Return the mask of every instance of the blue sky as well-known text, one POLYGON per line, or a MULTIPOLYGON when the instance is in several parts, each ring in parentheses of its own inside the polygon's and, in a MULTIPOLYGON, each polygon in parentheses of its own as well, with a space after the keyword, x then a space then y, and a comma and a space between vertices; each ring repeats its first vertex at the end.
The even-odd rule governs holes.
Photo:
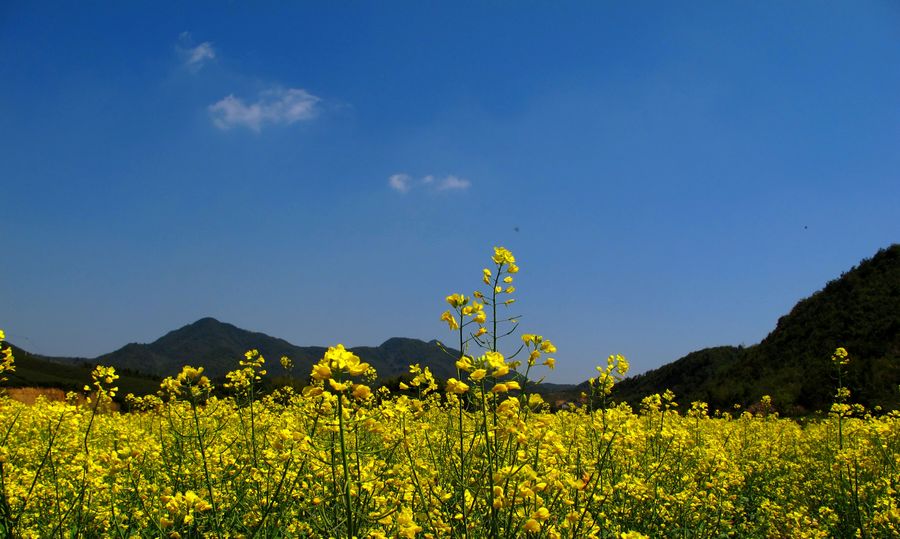
POLYGON ((757 343, 793 305, 900 235, 900 8, 895 2, 519 2, 77 3, 4 2, 0 10, 0 237, 5 258, 0 270, 0 323, 13 343, 43 354, 95 356, 130 342, 146 342, 206 315, 305 345, 375 345, 392 336, 450 338, 439 319, 449 292, 472 293, 495 244, 509 247, 520 261, 516 310, 524 330, 550 337, 559 347, 556 381, 582 381, 610 352, 626 355, 637 373, 707 346, 757 343))

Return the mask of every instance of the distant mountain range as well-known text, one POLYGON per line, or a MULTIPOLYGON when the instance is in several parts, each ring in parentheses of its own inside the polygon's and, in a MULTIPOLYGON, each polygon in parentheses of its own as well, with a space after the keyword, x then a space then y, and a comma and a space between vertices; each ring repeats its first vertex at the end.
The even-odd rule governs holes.
MULTIPOLYGON (((90 363, 114 366, 118 369, 160 377, 177 374, 184 365, 203 366, 207 374, 213 378, 223 377, 228 372, 237 368, 246 351, 256 348, 266 359, 266 367, 271 374, 287 374, 278 362, 283 355, 293 360, 292 376, 305 379, 309 375, 312 365, 323 357, 327 347, 316 346, 302 347, 263 333, 250 331, 207 317, 170 332, 149 344, 130 343, 115 351, 92 359, 70 358, 44 358, 59 363, 90 363)), ((355 347, 350 349, 364 361, 374 366, 380 377, 387 378, 398 376, 408 372, 410 363, 419 363, 423 368, 427 365, 438 378, 456 376, 455 359, 450 355, 459 353, 451 349, 444 351, 436 341, 427 342, 409 338, 392 338, 375 347, 355 347)))
MULTIPOLYGON (((746 406, 769 394, 782 412, 797 414, 829 408, 836 381, 830 355, 838 345, 849 349, 851 360, 846 384, 852 391, 852 401, 887 408, 900 408, 900 245, 895 244, 861 263, 808 298, 799 302, 761 343, 748 347, 723 346, 695 351, 678 360, 621 382, 614 388, 613 398, 637 405, 644 396, 671 388, 683 405, 701 399, 714 408, 729 409, 736 403, 746 406)), ((183 365, 203 366, 211 377, 220 378, 237 367, 245 351, 257 348, 265 358, 271 375, 285 374, 278 361, 284 355, 295 362, 290 376, 306 380, 313 364, 323 356, 326 347, 301 347, 263 333, 253 332, 208 317, 168 333, 150 344, 133 343, 93 359, 43 357, 15 348, 20 367, 9 385, 53 385, 64 388, 81 382, 89 373, 88 364, 112 365, 130 374, 124 385, 145 393, 159 377, 176 374, 183 365)), ((375 367, 382 380, 403 376, 413 362, 430 368, 436 377, 443 380, 456 375, 454 360, 459 351, 445 350, 435 341, 392 337, 377 347, 355 347, 350 350, 375 367)), ((573 400, 588 387, 584 382, 578 386, 566 384, 542 384, 541 391, 553 399, 573 400)))

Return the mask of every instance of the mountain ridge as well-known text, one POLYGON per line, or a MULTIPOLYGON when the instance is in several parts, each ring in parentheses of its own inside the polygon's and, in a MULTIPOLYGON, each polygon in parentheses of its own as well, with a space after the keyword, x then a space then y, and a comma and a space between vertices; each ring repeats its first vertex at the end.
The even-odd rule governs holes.
MULTIPOLYGON (((900 244, 893 244, 864 260, 808 297, 797 302, 789 312, 779 318, 773 330, 759 343, 749 346, 717 346, 694 351, 674 361, 616 384, 612 398, 638 405, 644 396, 672 389, 680 402, 705 401, 713 408, 729 409, 735 404, 748 406, 769 394, 780 411, 795 415, 829 407, 836 382, 829 356, 838 345, 849 349, 851 360, 844 383, 852 392, 851 400, 869 406, 900 409, 900 244)), ((150 343, 129 343, 112 352, 93 358, 61 358, 27 354, 31 361, 45 360, 66 364, 103 363, 134 373, 158 377, 176 374, 183 365, 203 366, 211 377, 218 378, 236 368, 246 349, 258 349, 266 358, 270 375, 290 375, 301 380, 307 379, 312 365, 327 351, 324 346, 297 346, 283 339, 244 329, 211 317, 206 317, 171 331, 150 343), (280 357, 289 356, 295 365, 289 374, 278 365, 280 357)), ((407 375, 410 363, 429 367, 438 380, 458 375, 453 362, 460 352, 443 346, 436 338, 429 341, 393 336, 377 346, 358 346, 349 349, 376 368, 382 381, 407 375)), ((557 400, 573 400, 588 387, 585 381, 580 384, 544 384, 540 391, 557 400)))
MULTIPOLYGON (((288 374, 278 363, 282 356, 290 357, 294 365, 290 372, 292 376, 302 379, 308 377, 312 364, 324 356, 327 346, 299 346, 261 332, 246 330, 211 317, 204 317, 169 332, 149 343, 129 343, 111 352, 92 358, 52 357, 33 354, 29 356, 61 364, 80 364, 87 363, 102 364, 156 377, 176 375, 184 365, 202 366, 211 377, 218 378, 235 369, 247 350, 256 349, 267 359, 266 367, 272 374, 288 374)), ((390 378, 400 376, 408 372, 410 363, 419 363, 430 368, 436 377, 445 379, 457 375, 452 355, 456 350, 445 349, 434 339, 428 342, 417 339, 391 336, 378 346, 357 346, 349 349, 374 366, 380 378, 390 378)))
POLYGON ((681 402, 704 401, 714 408, 725 409, 735 404, 750 405, 768 394, 783 411, 800 414, 829 408, 836 385, 836 376, 829 357, 838 346, 848 349, 851 359, 844 382, 851 391, 851 400, 871 407, 900 408, 900 275, 900 244, 893 244, 864 260, 808 297, 798 301, 788 313, 779 318, 775 327, 761 342, 748 347, 722 346, 702 349, 617 384, 613 393, 614 398, 636 405, 643 396, 672 389, 681 402))

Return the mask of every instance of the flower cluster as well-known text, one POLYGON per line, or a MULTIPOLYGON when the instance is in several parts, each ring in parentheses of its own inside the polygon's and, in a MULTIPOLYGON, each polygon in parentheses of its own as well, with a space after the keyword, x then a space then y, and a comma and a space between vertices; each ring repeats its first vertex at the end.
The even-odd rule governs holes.
MULTIPOLYGON (((535 366, 544 353, 551 354, 555 354, 557 350, 549 339, 544 339, 541 335, 527 334, 523 334, 521 338, 526 349, 530 353, 527 362, 529 367, 535 366)), ((552 370, 555 368, 555 359, 552 357, 547 357, 541 364, 552 370)))
POLYGON ((3 354, 0 358, 0 383, 8 380, 7 374, 15 371, 15 366, 12 348, 8 343, 5 343, 5 333, 0 329, 0 354, 3 354))
MULTIPOLYGON (((110 366, 102 366, 98 365, 93 370, 91 374, 93 388, 96 392, 99 398, 106 396, 111 398, 115 396, 119 388, 111 385, 120 377, 115 371, 115 368, 110 366)), ((91 385, 85 385, 83 388, 84 391, 92 391, 91 385)))
POLYGON ((832 356, 832 361, 835 365, 840 366, 844 366, 850 363, 849 355, 846 349, 842 347, 837 347, 832 356))
POLYGON ((245 353, 245 359, 239 361, 240 369, 228 372, 226 375, 228 382, 224 384, 225 388, 233 390, 237 395, 244 396, 250 396, 253 386, 261 381, 267 372, 263 367, 265 360, 258 350, 254 349, 245 353))
POLYGON ((186 525, 191 525, 195 519, 195 513, 210 511, 213 507, 190 489, 183 493, 179 492, 174 495, 165 495, 160 498, 164 505, 168 515, 160 518, 160 524, 163 529, 172 527, 177 522, 186 525))
MULTIPOLYGON (((494 270, 485 267, 482 272, 482 279, 484 284, 490 287, 490 294, 494 298, 491 303, 496 305, 499 301, 497 297, 502 294, 511 294, 515 292, 515 288, 513 285, 513 275, 519 272, 519 268, 516 264, 515 258, 509 250, 503 247, 495 247, 492 259, 496 266, 494 270)), ((513 297, 501 302, 506 305, 509 305, 516 301, 513 297)), ((476 297, 483 297, 483 293, 475 292, 476 297)))
POLYGON ((592 389, 602 396, 609 396, 615 383, 623 379, 629 369, 629 365, 626 359, 618 354, 608 356, 607 363, 605 367, 598 366, 594 369, 598 370, 599 376, 589 379, 589 383, 592 389))
MULTIPOLYGON (((510 390, 521 389, 519 382, 515 380, 507 380, 500 382, 510 373, 511 367, 516 365, 507 362, 500 352, 488 351, 477 358, 463 355, 455 364, 458 369, 469 373, 469 380, 480 384, 486 377, 495 379, 496 383, 492 388, 493 393, 505 393, 510 390)), ((456 379, 451 379, 457 388, 459 383, 456 379)))
POLYGON ((455 315, 448 310, 441 314, 441 320, 447 323, 451 331, 457 330, 473 323, 478 325, 478 329, 474 333, 475 336, 480 336, 485 334, 487 330, 484 326, 487 318, 484 308, 484 304, 478 301, 470 300, 470 298, 462 294, 457 293, 446 297, 446 302, 456 311, 455 315))
POLYGON ((362 362, 358 356, 346 349, 341 343, 334 347, 329 347, 320 361, 314 365, 310 376, 313 380, 324 383, 327 381, 328 385, 333 392, 341 393, 350 390, 351 394, 358 399, 365 400, 371 396, 371 390, 367 385, 345 381, 344 376, 353 376, 374 375, 374 369, 367 363, 362 362))
POLYGON ((161 382, 160 386, 162 395, 171 399, 185 397, 193 402, 209 395, 213 387, 209 379, 203 374, 204 368, 198 367, 184 366, 179 374, 175 377, 167 377, 161 382))
POLYGON ((425 366, 424 370, 418 363, 410 365, 409 372, 413 377, 408 384, 404 382, 400 382, 399 387, 402 390, 407 390, 411 386, 415 388, 419 391, 419 396, 423 397, 429 393, 437 389, 437 383, 429 367, 425 366))

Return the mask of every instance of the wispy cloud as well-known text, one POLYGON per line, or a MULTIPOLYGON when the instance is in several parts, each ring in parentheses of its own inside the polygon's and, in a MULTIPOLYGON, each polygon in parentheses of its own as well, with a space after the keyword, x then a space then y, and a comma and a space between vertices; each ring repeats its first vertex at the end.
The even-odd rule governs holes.
POLYGON ((411 189, 412 177, 407 174, 401 173, 390 175, 388 182, 389 186, 396 191, 402 193, 406 193, 411 189))
POLYGON ((211 42, 204 42, 194 47, 190 32, 183 32, 180 36, 179 40, 178 51, 182 58, 185 66, 192 71, 197 71, 203 67, 207 62, 216 58, 216 52, 211 42))
POLYGON ((215 51, 210 42, 204 42, 199 45, 187 51, 187 57, 186 61, 189 66, 200 66, 208 60, 211 60, 215 58, 215 51))
POLYGON ((310 120, 316 116, 321 99, 302 89, 274 87, 260 93, 255 101, 247 102, 233 95, 229 95, 208 107, 214 125, 220 129, 225 130, 237 127, 243 127, 258 132, 266 125, 287 125, 310 120))
POLYGON ((428 174, 417 181, 409 175, 404 173, 399 173, 390 176, 388 179, 388 185, 394 190, 401 193, 407 193, 415 187, 420 187, 434 191, 458 191, 468 189, 471 185, 470 181, 454 175, 450 175, 440 178, 428 174))
POLYGON ((469 188, 471 184, 469 180, 460 178, 456 176, 450 175, 438 181, 436 185, 438 190, 465 190, 469 188))

